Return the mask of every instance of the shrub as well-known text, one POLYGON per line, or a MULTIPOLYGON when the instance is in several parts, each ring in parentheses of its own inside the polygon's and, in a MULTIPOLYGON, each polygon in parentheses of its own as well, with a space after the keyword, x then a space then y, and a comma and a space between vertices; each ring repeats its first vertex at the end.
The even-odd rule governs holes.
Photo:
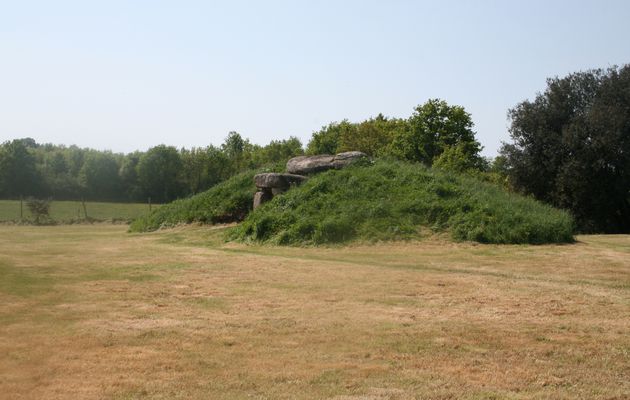
POLYGON ((34 218, 34 224, 40 224, 52 221, 49 215, 50 205, 51 201, 48 199, 37 199, 32 197, 28 197, 26 201, 27 207, 34 218))

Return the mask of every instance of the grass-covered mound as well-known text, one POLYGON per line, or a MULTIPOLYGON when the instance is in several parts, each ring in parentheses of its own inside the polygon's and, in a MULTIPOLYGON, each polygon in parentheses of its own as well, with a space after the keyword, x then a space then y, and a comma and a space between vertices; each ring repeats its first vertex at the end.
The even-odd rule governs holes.
POLYGON ((196 222, 212 224, 219 223, 234 222, 243 220, 251 210, 253 195, 257 191, 252 179, 257 171, 249 171, 234 176, 204 192, 188 198, 178 200, 162 206, 151 213, 141 217, 132 222, 129 230, 134 232, 153 231, 162 227, 170 227, 182 223, 191 223, 196 222))
POLYGON ((252 213, 231 233, 231 238, 243 241, 256 241, 287 245, 302 245, 346 242, 352 240, 388 240, 417 238, 428 228, 435 232, 449 232, 455 240, 469 240, 487 243, 557 243, 573 241, 573 220, 569 214, 528 198, 506 192, 496 186, 473 179, 425 168, 416 164, 387 161, 378 161, 372 166, 356 166, 341 170, 333 170, 315 176, 301 186, 275 198, 252 213))

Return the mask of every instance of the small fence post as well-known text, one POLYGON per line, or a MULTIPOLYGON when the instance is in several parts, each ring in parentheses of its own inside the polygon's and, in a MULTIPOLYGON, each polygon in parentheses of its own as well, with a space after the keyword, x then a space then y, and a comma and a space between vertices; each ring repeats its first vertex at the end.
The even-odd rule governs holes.
POLYGON ((150 211, 151 213, 152 208, 151 197, 148 197, 149 212, 150 211))
POLYGON ((84 212, 84 216, 87 221, 88 218, 87 210, 86 208, 86 204, 84 198, 81 199, 84 212))
POLYGON ((23 197, 24 196, 20 195, 20 220, 23 220, 23 197))

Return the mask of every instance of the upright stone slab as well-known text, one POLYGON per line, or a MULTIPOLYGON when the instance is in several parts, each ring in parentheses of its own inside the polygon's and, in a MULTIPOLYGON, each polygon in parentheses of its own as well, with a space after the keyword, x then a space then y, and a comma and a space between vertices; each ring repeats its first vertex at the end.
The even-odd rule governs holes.
POLYGON ((304 176, 284 173, 263 173, 261 174, 257 174, 254 178, 254 182, 259 191, 254 194, 253 208, 256 209, 262 204, 272 199, 276 195, 283 193, 292 187, 299 185, 308 178, 304 176))
POLYGON ((261 205, 270 200, 274 197, 269 189, 263 189, 265 190, 258 191, 255 193, 253 203, 253 209, 257 208, 261 205))
POLYGON ((297 174, 304 175, 324 171, 333 168, 332 163, 335 157, 331 155, 317 155, 315 156, 303 156, 295 157, 289 160, 286 167, 288 172, 292 174, 297 174))
POLYGON ((306 177, 299 175, 283 173, 261 173, 263 174, 258 174, 254 177, 254 181, 255 185, 259 188, 280 189, 286 190, 292 186, 296 186, 300 184, 307 179, 306 177))

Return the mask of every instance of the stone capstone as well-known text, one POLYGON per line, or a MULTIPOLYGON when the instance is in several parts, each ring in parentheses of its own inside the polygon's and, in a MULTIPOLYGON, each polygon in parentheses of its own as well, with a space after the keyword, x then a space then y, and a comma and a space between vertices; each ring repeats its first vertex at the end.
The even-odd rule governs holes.
POLYGON ((254 182, 258 190, 254 195, 253 208, 255 209, 266 202, 271 200, 275 196, 283 193, 291 188, 299 185, 308 179, 305 175, 332 169, 341 169, 360 159, 367 157, 367 154, 357 151, 350 151, 333 155, 300 156, 290 159, 287 163, 287 169, 288 173, 263 173, 255 175, 254 182))
POLYGON ((288 189, 293 186, 297 186, 307 179, 306 177, 299 175, 283 173, 264 173, 258 174, 254 177, 254 182, 257 188, 279 189, 284 190, 288 189))
POLYGON ((340 169, 360 159, 367 157, 367 154, 357 151, 352 151, 348 152, 340 153, 334 156, 330 155, 302 156, 292 158, 287 163, 287 171, 292 174, 298 174, 302 175, 314 173, 332 169, 340 169))
POLYGON ((254 196, 253 208, 256 209, 262 204, 270 200, 275 196, 283 193, 292 187, 297 186, 309 178, 299 175, 284 173, 263 173, 255 175, 254 182, 258 190, 254 196))
POLYGON ((331 155, 317 155, 315 156, 301 156, 295 157, 289 160, 286 167, 288 172, 294 174, 308 174, 327 170, 332 168, 332 163, 335 157, 331 155))

